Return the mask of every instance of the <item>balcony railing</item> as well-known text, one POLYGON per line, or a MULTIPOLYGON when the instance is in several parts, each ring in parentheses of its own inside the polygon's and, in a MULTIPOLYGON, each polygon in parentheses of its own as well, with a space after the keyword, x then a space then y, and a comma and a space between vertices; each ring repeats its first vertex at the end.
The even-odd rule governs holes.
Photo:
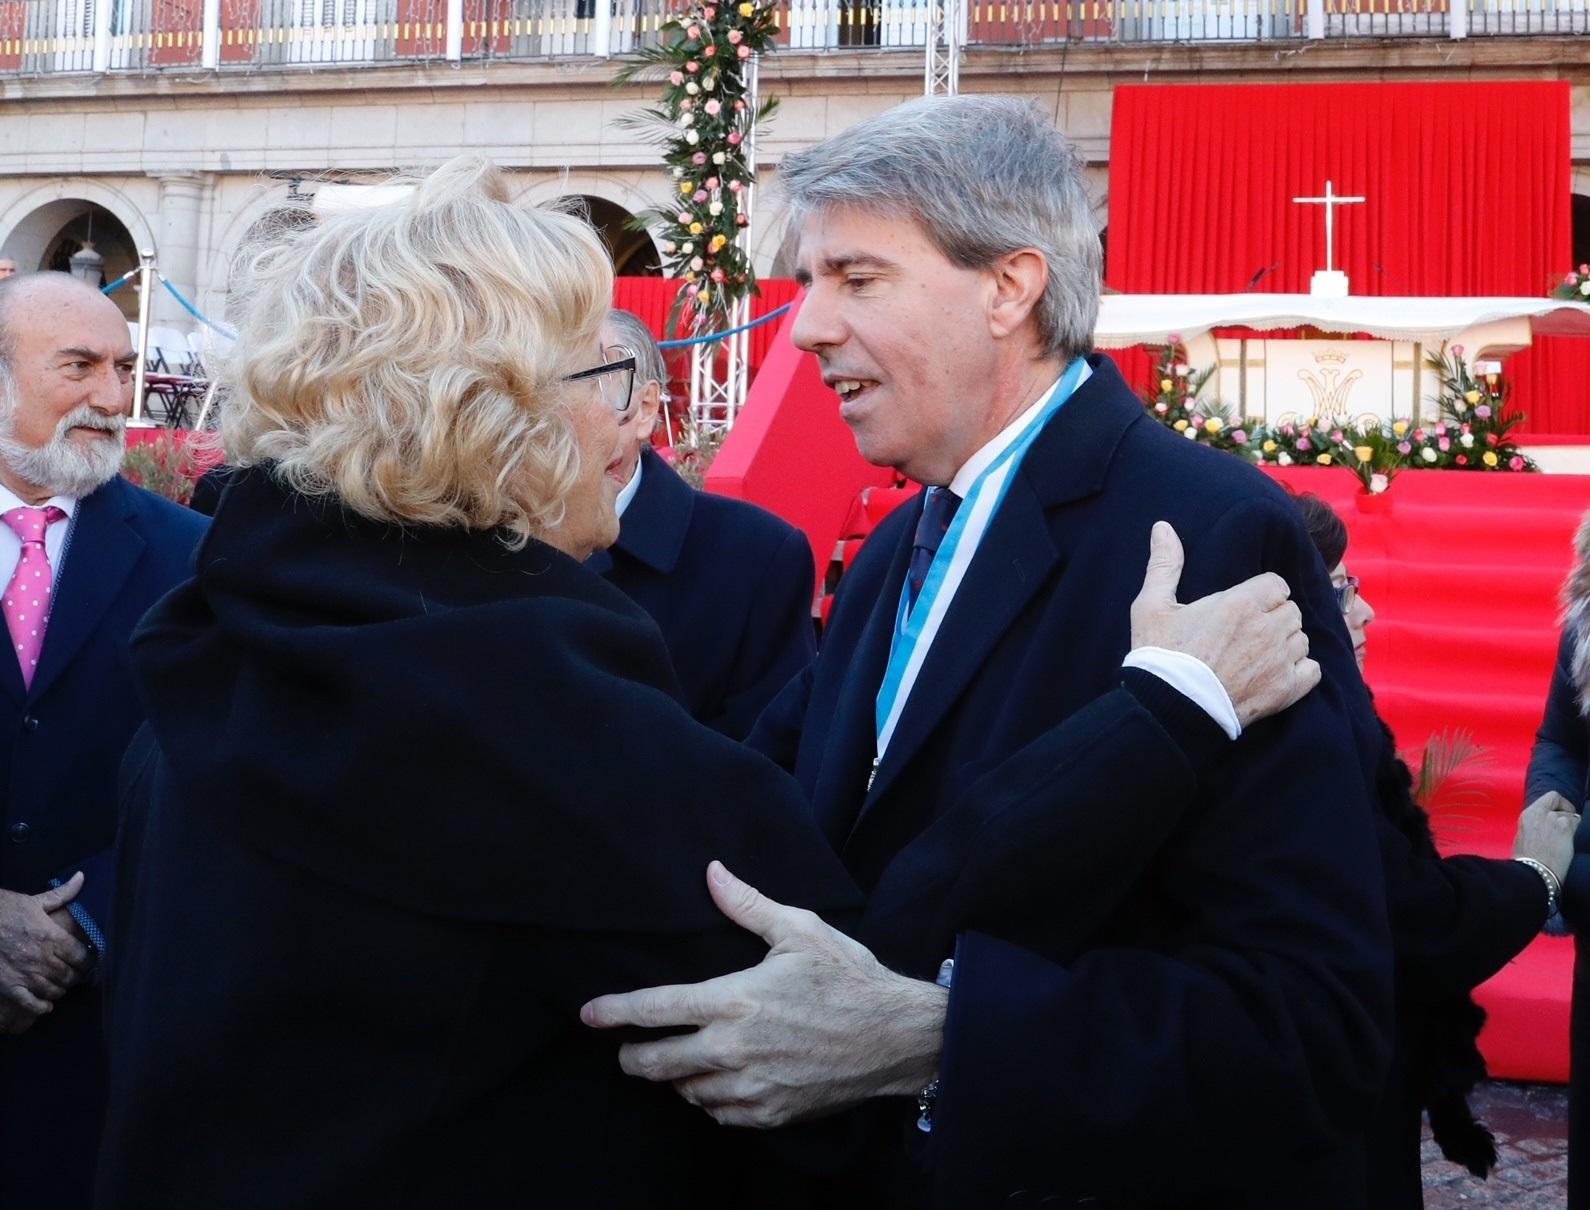
MULTIPOLYGON (((618 56, 656 41, 671 0, 0 0, 0 75, 235 70, 332 65, 547 59, 574 56, 618 56)), ((966 0, 961 10, 965 46, 1025 48, 1051 44, 1243 43, 1316 39, 1590 34, 1590 0, 1361 0, 966 0)), ((779 0, 780 42, 797 49, 909 48, 926 44, 932 0, 779 0)))

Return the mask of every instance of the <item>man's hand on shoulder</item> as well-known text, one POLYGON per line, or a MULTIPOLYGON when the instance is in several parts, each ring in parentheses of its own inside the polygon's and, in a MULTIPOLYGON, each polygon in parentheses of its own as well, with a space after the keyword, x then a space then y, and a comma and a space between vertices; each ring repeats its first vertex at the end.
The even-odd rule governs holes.
POLYGON ((715 902, 729 919, 762 937, 771 946, 766 959, 756 967, 695 985, 652 988, 594 999, 581 1009, 582 1021, 595 1028, 696 1026, 694 1033, 621 1046, 620 1061, 625 1072, 650 1080, 671 1082, 683 1098, 704 1109, 721 1124, 768 1128, 833 1112, 875 1096, 913 1095, 935 1077, 949 992, 936 985, 889 972, 863 945, 826 924, 816 914, 773 902, 714 862, 708 868, 708 885, 715 902))
POLYGON ((54 1002, 84 979, 92 966, 92 951, 73 930, 58 924, 53 914, 62 913, 84 884, 81 872, 60 886, 35 896, 0 889, 0 1030, 13 1034, 22 1032, 40 1016, 52 1010, 54 1002))
POLYGON ((1156 647, 1191 655, 1210 667, 1230 697, 1242 726, 1277 713, 1296 703, 1320 682, 1320 666, 1309 657, 1309 643, 1287 583, 1278 575, 1265 573, 1186 605, 1177 603, 1176 593, 1184 563, 1184 552, 1176 531, 1162 520, 1153 525, 1149 563, 1142 590, 1131 607, 1131 647, 1156 647))

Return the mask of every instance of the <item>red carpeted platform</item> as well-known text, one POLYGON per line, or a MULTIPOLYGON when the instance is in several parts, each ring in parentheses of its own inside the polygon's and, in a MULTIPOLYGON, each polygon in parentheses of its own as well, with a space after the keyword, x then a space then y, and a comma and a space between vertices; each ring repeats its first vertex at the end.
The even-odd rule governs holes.
MULTIPOLYGON (((1347 561, 1378 616, 1369 631, 1368 679, 1404 753, 1418 753, 1431 733, 1466 728, 1487 750, 1485 762, 1468 767, 1467 776, 1483 794, 1482 804, 1435 811, 1435 831, 1443 851, 1509 856, 1533 734, 1541 714, 1558 638, 1558 589, 1572 562, 1572 538, 1590 504, 1590 477, 1409 471, 1398 478, 1386 496, 1369 501, 1346 472, 1312 469, 1276 470, 1277 479, 1330 500, 1350 526, 1352 538, 1347 561)), ((1477 993, 1491 1017, 1481 1042, 1493 1074, 1507 1078, 1564 1081, 1568 1070, 1568 1014, 1573 953, 1571 940, 1540 938, 1477 993)))

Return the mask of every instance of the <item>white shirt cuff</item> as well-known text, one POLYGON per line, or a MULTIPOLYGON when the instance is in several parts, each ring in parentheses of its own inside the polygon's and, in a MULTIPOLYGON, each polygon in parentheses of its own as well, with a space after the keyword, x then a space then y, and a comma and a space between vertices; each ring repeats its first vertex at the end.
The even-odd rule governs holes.
POLYGON ((1154 674, 1199 706, 1224 730, 1230 740, 1235 740, 1241 735, 1242 728, 1234 706, 1225 688, 1210 667, 1197 658, 1185 653, 1151 646, 1132 649, 1123 662, 1123 667, 1135 667, 1154 674))

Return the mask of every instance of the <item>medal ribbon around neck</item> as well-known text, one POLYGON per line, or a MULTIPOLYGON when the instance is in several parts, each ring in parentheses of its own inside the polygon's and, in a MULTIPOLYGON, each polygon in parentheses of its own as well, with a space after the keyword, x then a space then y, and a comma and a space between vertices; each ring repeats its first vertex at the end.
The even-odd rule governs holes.
POLYGON ((1023 431, 974 481, 958 510, 932 562, 916 602, 908 607, 907 593, 902 590, 888 664, 876 698, 877 757, 881 762, 928 652, 964 575, 1024 456, 1036 437, 1091 373, 1085 359, 1077 356, 1050 392, 1049 397, 1023 431))

